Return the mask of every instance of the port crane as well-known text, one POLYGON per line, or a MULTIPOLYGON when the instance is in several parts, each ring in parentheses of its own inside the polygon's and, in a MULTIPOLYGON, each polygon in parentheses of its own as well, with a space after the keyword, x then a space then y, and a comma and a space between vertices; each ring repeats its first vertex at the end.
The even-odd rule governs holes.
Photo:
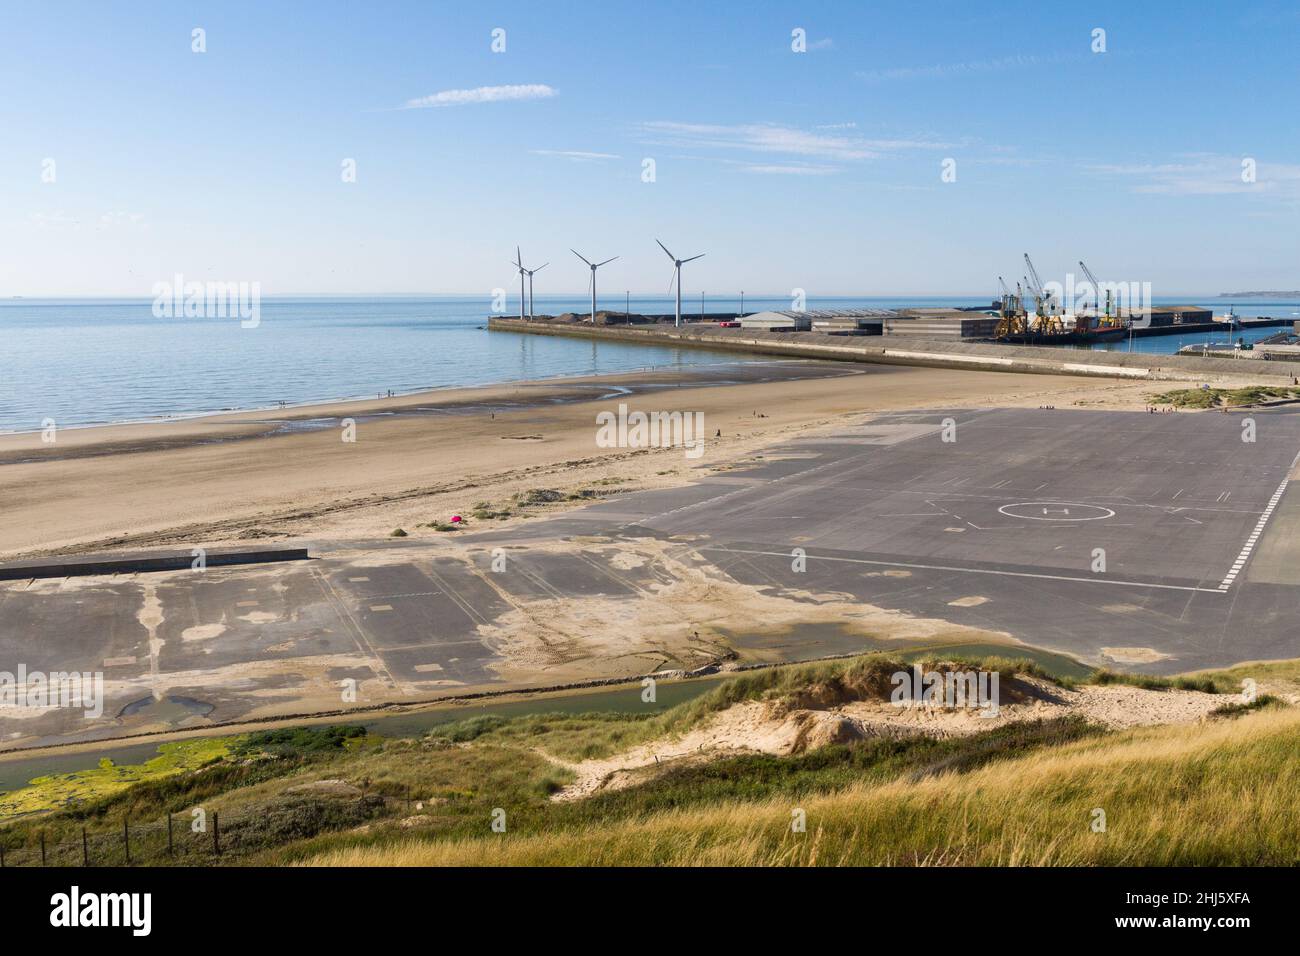
POLYGON ((1024 258, 1027 271, 1027 285, 1035 300, 1035 314, 1034 331, 1043 334, 1061 334, 1064 328, 1059 316, 1055 311, 1052 297, 1047 293, 1029 256, 1026 252, 1024 258))
POLYGON ((998 275, 998 281, 999 285, 1002 310, 1007 311, 1014 307, 1018 307, 1018 303, 1014 299, 1012 294, 1002 277, 998 275))
MULTIPOLYGON (((1077 264, 1092 288, 1093 301, 1091 311, 1094 316, 1100 317, 1102 313, 1102 286, 1095 276, 1081 259, 1077 264)), ((1109 320, 1111 305, 1110 294, 1107 290, 1104 315, 1109 320)))
POLYGON ((1014 295, 1010 290, 1000 275, 998 281, 1001 293, 1000 298, 999 322, 996 331, 996 337, 1001 338, 1028 332, 1027 314, 1022 305, 1023 297, 1019 283, 1014 295))
POLYGON ((1102 286, 1095 276, 1082 260, 1079 260, 1079 267, 1093 287, 1095 296, 1095 304, 1093 312, 1098 319, 1098 328, 1119 328, 1124 324, 1118 313, 1117 303, 1113 303, 1116 307, 1116 314, 1112 315, 1112 290, 1107 289, 1103 316, 1102 311, 1102 286))

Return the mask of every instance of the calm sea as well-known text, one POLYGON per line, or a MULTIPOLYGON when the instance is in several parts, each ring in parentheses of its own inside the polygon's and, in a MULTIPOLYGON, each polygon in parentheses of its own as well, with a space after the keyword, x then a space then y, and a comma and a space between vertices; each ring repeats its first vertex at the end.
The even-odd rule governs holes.
MULTIPOLYGON (((35 431, 47 417, 64 426, 143 420, 374 395, 552 377, 622 372, 651 367, 684 367, 730 361, 718 352, 487 332, 484 327, 491 303, 484 297, 263 298, 259 326, 243 329, 237 319, 155 318, 150 300, 0 299, 0 431, 35 431)), ((808 308, 985 305, 988 298, 872 298, 810 298, 808 308)), ((1300 314, 1300 303, 1251 303, 1237 305, 1238 316, 1300 314)), ((538 295, 537 312, 587 311, 586 299, 538 295)), ((668 298, 632 297, 631 310, 649 313, 672 312, 668 298)), ((745 311, 789 308, 789 300, 745 297, 745 311)), ((1137 347, 1173 350, 1197 337, 1138 340, 1137 347)), ((737 299, 706 298, 708 312, 739 310, 737 299)), ((615 297, 601 300, 600 308, 622 309, 625 300, 615 297)), ((687 315, 699 312, 699 299, 683 303, 687 315)), ((738 354, 734 361, 765 361, 757 356, 738 354)))

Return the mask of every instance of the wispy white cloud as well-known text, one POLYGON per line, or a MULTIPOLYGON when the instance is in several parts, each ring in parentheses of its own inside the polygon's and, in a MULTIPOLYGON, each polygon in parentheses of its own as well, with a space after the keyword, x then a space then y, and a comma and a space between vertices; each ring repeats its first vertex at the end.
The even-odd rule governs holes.
POLYGON ((832 38, 826 37, 808 44, 806 48, 810 51, 819 51, 833 49, 835 45, 832 38))
POLYGON ((81 222, 78 218, 67 215, 60 210, 51 213, 39 212, 30 213, 29 220, 32 224, 41 229, 70 227, 76 229, 80 228, 81 222))
MULTIPOLYGON (((96 217, 92 216, 85 221, 84 225, 91 227, 98 231, 117 228, 148 228, 144 213, 119 211, 109 211, 96 217)), ((39 211, 29 214, 28 221, 39 229, 71 229, 78 232, 84 224, 81 218, 66 214, 60 210, 50 213, 39 211)))
POLYGON ((746 172, 755 174, 774 175, 818 176, 838 173, 839 169, 831 166, 803 164, 742 164, 740 168, 746 172))
POLYGON ((641 124, 641 132, 652 140, 668 145, 814 157, 839 161, 854 161, 876 159, 887 153, 905 150, 950 148, 951 144, 931 141, 874 139, 845 135, 833 135, 769 123, 726 125, 686 123, 669 121, 654 121, 641 124))
POLYGON ((487 86, 468 89, 453 89, 440 91, 426 96, 410 99, 404 104, 403 109, 435 108, 484 103, 543 99, 558 96, 558 91, 545 84, 517 84, 515 85, 487 86))
POLYGON ((141 213, 135 212, 114 211, 100 215, 98 226, 101 230, 116 226, 144 226, 146 217, 141 213))
POLYGON ((531 154, 569 159, 578 162, 588 162, 620 159, 620 155, 607 153, 570 150, 530 149, 531 154))
POLYGON ((860 71, 855 74, 860 78, 871 81, 879 81, 921 78, 937 78, 956 77, 1049 65, 1083 57, 1064 54, 1045 55, 1033 54, 1018 54, 1001 58, 860 71))
POLYGON ((1146 194, 1188 196, 1239 195, 1275 198, 1290 202, 1300 201, 1300 165, 1259 161, 1254 164, 1254 182, 1243 181, 1243 157, 1211 154, 1185 154, 1172 162, 1088 165, 1084 167, 1089 173, 1128 181, 1133 192, 1146 194))

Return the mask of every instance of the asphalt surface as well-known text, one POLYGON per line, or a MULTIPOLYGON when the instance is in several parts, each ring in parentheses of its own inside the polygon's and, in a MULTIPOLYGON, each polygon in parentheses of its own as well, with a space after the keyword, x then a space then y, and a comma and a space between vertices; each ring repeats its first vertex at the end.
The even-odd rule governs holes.
POLYGON ((1229 415, 956 409, 884 416, 829 437, 796 441, 769 451, 764 460, 686 488, 630 495, 530 529, 535 536, 636 529, 660 535, 703 535, 700 552, 740 582, 841 592, 879 606, 1007 632, 1029 644, 1131 669, 1174 672, 1251 660, 1300 656, 1300 538, 1295 534, 1300 496, 1287 482, 1300 450, 1300 414, 1288 409, 1229 415), (805 572, 791 570, 796 547, 807 555, 805 572), (1254 442, 1242 441, 1247 417, 1254 421, 1254 442), (1138 649, 1109 659, 1104 649, 1138 649))
MULTIPOLYGON (((578 597, 630 602, 664 580, 661 567, 612 565, 591 541, 661 540, 681 559, 702 559, 732 580, 816 603, 809 595, 835 593, 885 608, 1008 633, 1022 642, 1094 663, 1161 673, 1300 655, 1300 492, 1286 482, 1300 451, 1300 413, 1281 409, 1229 415, 954 409, 878 416, 830 435, 790 441, 741 466, 711 473, 707 453, 699 462, 700 481, 677 489, 632 493, 512 529, 422 542, 359 542, 292 564, 0 584, 0 671, 103 671, 108 699, 102 719, 88 720, 66 709, 36 712, 0 711, 0 735, 23 743, 116 736, 143 727, 182 726, 236 718, 268 705, 295 713, 340 706, 328 688, 347 677, 389 699, 420 699, 498 685, 501 650, 482 635, 505 615, 529 614, 539 603, 578 597), (489 567, 494 547, 508 550, 514 574, 496 575, 489 567), (1241 440, 1247 416, 1254 422, 1254 442, 1241 440), (566 552, 540 547, 567 540, 577 546, 566 552), (793 570, 801 548, 805 570, 793 570)), ((811 626, 797 629, 785 649, 790 657, 811 656, 842 645, 811 626)))

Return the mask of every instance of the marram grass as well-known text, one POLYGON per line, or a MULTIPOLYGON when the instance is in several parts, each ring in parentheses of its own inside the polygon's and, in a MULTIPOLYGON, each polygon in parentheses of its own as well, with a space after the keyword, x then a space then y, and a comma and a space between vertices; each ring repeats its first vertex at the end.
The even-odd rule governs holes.
POLYGON ((1300 711, 1269 709, 1226 721, 1145 729, 1081 741, 965 773, 854 788, 803 800, 807 832, 793 833, 791 800, 729 801, 710 807, 625 818, 540 834, 493 834, 450 840, 403 838, 396 842, 327 851, 306 862, 317 865, 1227 865, 1295 864, 1300 854, 1300 711), (1097 833, 1098 809, 1105 813, 1105 831, 1097 833))

